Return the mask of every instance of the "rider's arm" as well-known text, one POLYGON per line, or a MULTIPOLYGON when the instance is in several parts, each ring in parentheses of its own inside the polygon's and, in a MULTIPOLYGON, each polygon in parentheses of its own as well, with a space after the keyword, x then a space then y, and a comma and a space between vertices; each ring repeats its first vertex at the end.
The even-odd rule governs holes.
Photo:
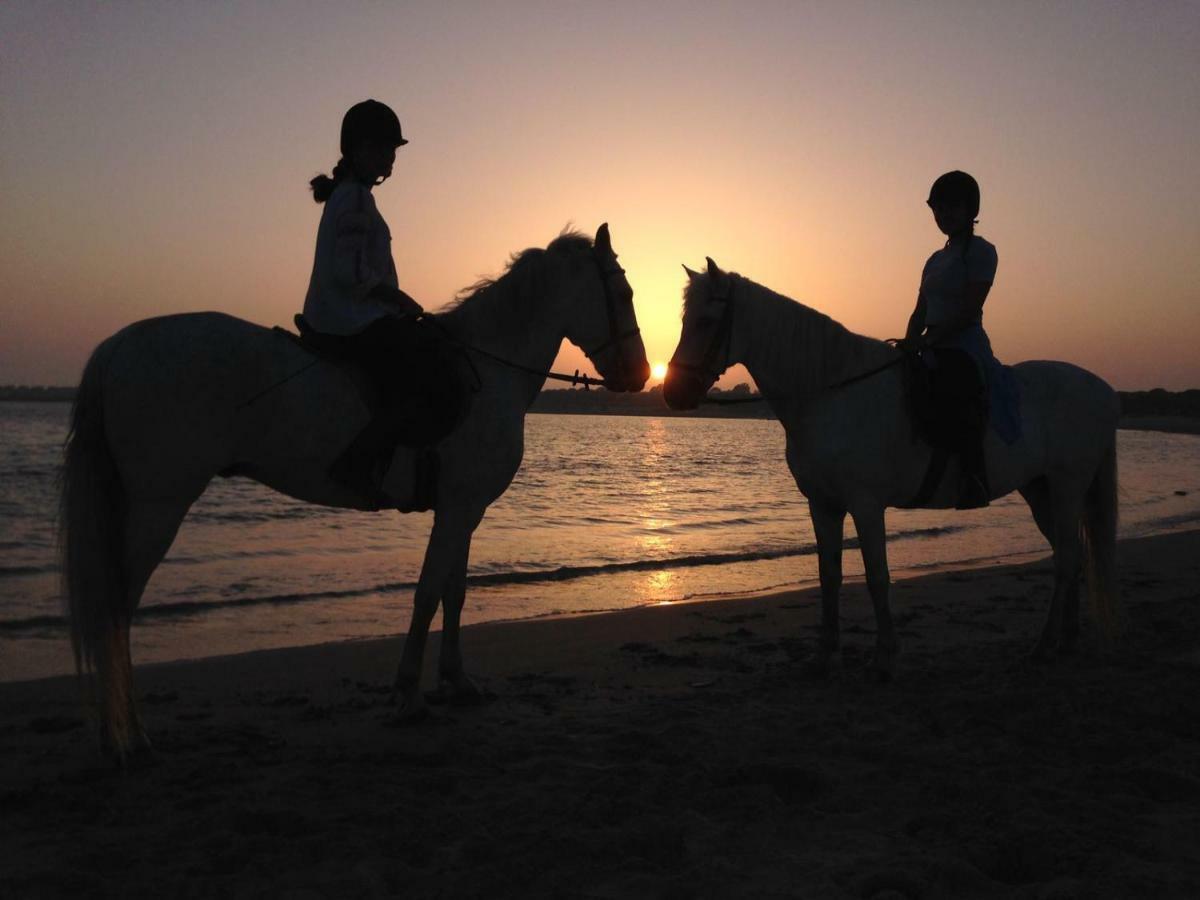
POLYGON ((423 312, 421 305, 405 292, 388 284, 379 283, 367 295, 368 299, 376 300, 385 304, 396 307, 401 314, 410 314, 423 312))
POLYGON ((926 314, 926 305, 923 293, 919 292, 914 310, 909 320, 904 339, 905 343, 915 343, 924 331, 926 314))
POLYGON ((366 250, 370 224, 368 213, 351 209, 338 215, 336 222, 333 272, 336 282, 342 287, 349 290, 356 298, 363 298, 382 282, 383 273, 374 271, 368 262, 366 250))

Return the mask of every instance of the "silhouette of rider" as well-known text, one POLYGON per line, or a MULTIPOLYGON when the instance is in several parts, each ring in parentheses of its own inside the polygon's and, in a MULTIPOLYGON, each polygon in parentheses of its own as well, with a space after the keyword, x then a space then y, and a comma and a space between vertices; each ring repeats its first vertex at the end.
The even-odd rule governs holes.
POLYGON ((934 181, 927 200, 940 231, 948 237, 944 247, 930 256, 924 267, 917 301, 901 347, 919 353, 931 369, 931 387, 937 414, 944 426, 942 438, 959 457, 965 474, 958 508, 974 508, 988 505, 989 497, 982 443, 987 420, 987 367, 993 356, 990 343, 982 325, 982 309, 996 274, 998 257, 995 246, 973 232, 981 201, 977 180, 963 171, 950 171, 934 181))
POLYGON ((374 419, 335 463, 329 474, 336 480, 374 498, 391 454, 402 433, 405 416, 405 347, 414 340, 414 319, 423 309, 399 287, 391 249, 391 233, 374 200, 371 190, 391 176, 397 149, 407 143, 394 110, 370 98, 351 107, 343 117, 340 140, 341 157, 329 176, 319 175, 309 182, 316 202, 324 205, 317 236, 313 267, 302 316, 313 331, 346 339, 340 342, 371 377, 380 393, 380 408, 374 419))

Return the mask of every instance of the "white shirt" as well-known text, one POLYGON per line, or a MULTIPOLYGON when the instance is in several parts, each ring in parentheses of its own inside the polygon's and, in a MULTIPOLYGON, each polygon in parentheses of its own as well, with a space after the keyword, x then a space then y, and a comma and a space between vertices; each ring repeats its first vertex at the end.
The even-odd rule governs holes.
POLYGON ((353 180, 341 180, 325 204, 318 229, 312 273, 303 311, 304 317, 312 328, 322 333, 344 335, 359 333, 372 322, 393 312, 393 308, 366 296, 379 284, 399 287, 391 250, 391 234, 368 188, 353 180))
MULTIPOLYGON (((949 319, 952 311, 964 302, 967 283, 993 283, 998 261, 996 247, 982 237, 973 236, 965 250, 960 242, 937 251, 930 256, 923 269, 920 290, 926 302, 926 325, 930 327, 939 326, 949 319)), ((981 324, 981 313, 969 324, 981 324)))

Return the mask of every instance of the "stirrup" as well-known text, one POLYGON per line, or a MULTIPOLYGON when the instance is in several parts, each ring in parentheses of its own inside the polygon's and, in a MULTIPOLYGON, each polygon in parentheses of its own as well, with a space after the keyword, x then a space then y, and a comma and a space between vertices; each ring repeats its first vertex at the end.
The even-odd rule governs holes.
POLYGON ((961 510, 984 508, 990 505, 990 492, 982 479, 975 475, 968 475, 964 477, 963 482, 956 505, 956 509, 961 510))

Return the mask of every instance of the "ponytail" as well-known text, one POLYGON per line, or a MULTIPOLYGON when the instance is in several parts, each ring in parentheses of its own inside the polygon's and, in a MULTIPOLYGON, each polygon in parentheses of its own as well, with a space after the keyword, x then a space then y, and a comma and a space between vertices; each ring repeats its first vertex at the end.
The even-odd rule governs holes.
POLYGON ((343 157, 337 163, 329 176, 322 174, 316 176, 309 181, 315 203, 323 204, 328 200, 339 181, 349 174, 349 165, 343 157))

